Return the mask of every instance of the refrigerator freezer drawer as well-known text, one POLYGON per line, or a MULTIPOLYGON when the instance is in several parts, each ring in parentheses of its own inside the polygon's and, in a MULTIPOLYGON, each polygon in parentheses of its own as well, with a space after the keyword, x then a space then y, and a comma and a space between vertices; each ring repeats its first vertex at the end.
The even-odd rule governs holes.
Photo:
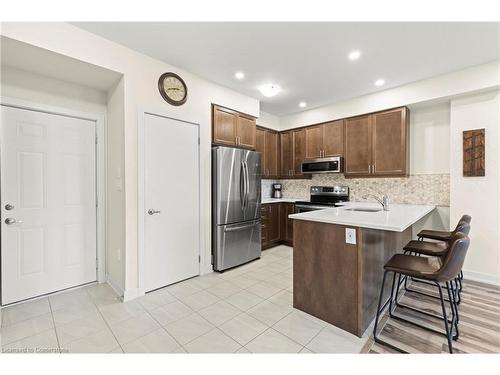
POLYGON ((219 225, 216 230, 214 262, 214 269, 217 271, 222 271, 242 264, 257 258, 261 257, 261 219, 226 225, 219 225))

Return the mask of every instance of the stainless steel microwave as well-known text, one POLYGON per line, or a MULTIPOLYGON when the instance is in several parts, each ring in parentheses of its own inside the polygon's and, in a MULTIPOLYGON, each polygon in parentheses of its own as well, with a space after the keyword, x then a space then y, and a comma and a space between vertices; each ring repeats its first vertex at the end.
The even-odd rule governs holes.
POLYGON ((302 162, 301 169, 303 174, 329 173, 339 173, 343 171, 343 158, 339 156, 335 156, 335 157, 314 159, 310 160, 305 160, 302 162))

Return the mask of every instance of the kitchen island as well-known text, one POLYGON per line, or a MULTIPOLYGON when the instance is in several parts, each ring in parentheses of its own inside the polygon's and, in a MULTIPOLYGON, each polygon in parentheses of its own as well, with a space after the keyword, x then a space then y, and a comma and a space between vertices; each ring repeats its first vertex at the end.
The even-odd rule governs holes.
POLYGON ((402 251, 402 247, 412 238, 412 225, 433 211, 436 206, 424 205, 391 205, 390 211, 383 211, 379 204, 349 202, 345 206, 289 215, 293 222, 294 242, 293 271, 293 303, 294 307, 356 335, 361 337, 375 317, 378 299, 383 273, 383 265, 394 254, 402 251))

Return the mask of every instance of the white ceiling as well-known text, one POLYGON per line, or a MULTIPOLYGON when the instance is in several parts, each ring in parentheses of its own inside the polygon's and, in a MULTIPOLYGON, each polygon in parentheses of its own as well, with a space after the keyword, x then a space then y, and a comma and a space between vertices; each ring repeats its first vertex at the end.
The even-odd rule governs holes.
POLYGON ((500 59, 500 23, 217 23, 127 22, 123 23, 103 22, 83 22, 74 25, 198 75, 204 78, 261 100, 262 110, 278 115, 282 115, 301 111, 297 104, 302 100, 308 103, 307 109, 378 91, 494 60, 500 59), (282 86, 283 92, 272 98, 264 98, 258 90, 259 85, 271 82, 282 86), (352 49, 359 49, 363 54, 357 62, 350 62, 347 57, 352 49), (245 80, 237 81, 233 74, 239 70, 245 72, 245 80), (374 87, 374 80, 384 78, 387 84, 382 87, 374 87))
POLYGON ((48 77, 64 81, 105 92, 114 87, 121 77, 120 73, 116 72, 38 47, 2 36, 0 38, 0 52, 1 57, 0 61, 2 66, 10 66, 15 68, 48 77))

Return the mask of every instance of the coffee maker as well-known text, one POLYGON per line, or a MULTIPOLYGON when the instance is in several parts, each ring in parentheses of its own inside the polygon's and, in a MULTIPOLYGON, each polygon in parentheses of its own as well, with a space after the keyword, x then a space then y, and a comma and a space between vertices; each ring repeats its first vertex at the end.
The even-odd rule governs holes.
POLYGON ((276 183, 272 185, 273 189, 272 196, 274 198, 282 198, 282 184, 280 183, 276 183))

